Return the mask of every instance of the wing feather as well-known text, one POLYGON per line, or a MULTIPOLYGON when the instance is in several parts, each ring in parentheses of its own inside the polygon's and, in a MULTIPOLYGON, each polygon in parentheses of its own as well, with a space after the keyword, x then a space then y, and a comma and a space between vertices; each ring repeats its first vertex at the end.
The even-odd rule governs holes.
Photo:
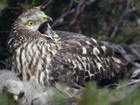
POLYGON ((64 75, 71 74, 71 79, 75 82, 81 85, 84 85, 85 83, 86 82, 95 80, 99 80, 120 75, 121 73, 126 71, 126 64, 128 63, 126 59, 120 54, 115 52, 113 48, 109 45, 103 43, 103 42, 95 40, 95 39, 84 36, 79 34, 77 35, 72 34, 72 35, 67 34, 63 35, 64 34, 58 36, 62 37, 61 38, 58 42, 59 45, 62 46, 62 50, 61 48, 55 55, 51 61, 51 64, 50 68, 53 68, 55 72, 52 72, 52 77, 55 73, 55 76, 57 76, 57 78, 61 75, 59 74, 64 75))

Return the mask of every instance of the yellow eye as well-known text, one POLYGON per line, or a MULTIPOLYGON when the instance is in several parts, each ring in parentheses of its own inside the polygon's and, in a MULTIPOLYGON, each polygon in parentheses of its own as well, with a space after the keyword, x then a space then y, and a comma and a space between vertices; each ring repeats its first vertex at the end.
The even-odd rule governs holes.
POLYGON ((31 20, 28 21, 28 26, 30 26, 34 25, 35 21, 31 20))

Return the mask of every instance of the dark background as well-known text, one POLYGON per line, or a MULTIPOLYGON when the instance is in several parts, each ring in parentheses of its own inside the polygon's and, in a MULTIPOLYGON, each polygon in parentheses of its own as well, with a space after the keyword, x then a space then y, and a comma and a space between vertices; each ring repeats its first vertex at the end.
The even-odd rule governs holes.
POLYGON ((58 30, 69 31, 79 33, 81 33, 87 36, 94 37, 95 39, 109 41, 115 43, 125 44, 129 45, 139 52, 140 54, 140 1, 138 0, 0 0, 0 63, 1 65, 5 65, 9 56, 9 54, 6 47, 7 39, 12 24, 15 19, 24 11, 30 8, 40 6, 43 11, 48 15, 52 17, 54 21, 51 25, 54 30, 58 30))

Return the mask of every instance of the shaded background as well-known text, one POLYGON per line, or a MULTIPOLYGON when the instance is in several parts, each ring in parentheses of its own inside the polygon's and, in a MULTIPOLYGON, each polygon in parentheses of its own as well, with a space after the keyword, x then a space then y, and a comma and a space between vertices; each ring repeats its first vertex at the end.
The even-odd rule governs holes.
POLYGON ((0 68, 6 66, 6 63, 9 56, 9 54, 6 47, 7 39, 11 26, 14 20, 24 11, 30 8, 40 6, 43 11, 48 15, 52 17, 54 21, 51 25, 54 30, 58 30, 69 31, 79 33, 81 33, 87 36, 94 37, 95 39, 108 41, 116 43, 126 44, 131 46, 132 47, 140 53, 140 1, 138 0, 0 0, 0 68))
MULTIPOLYGON (((48 15, 52 17, 54 21, 51 25, 54 30, 58 30, 69 31, 83 34, 94 38, 98 40, 110 41, 110 42, 129 45, 135 49, 140 55, 140 0, 0 0, 0 69, 7 67, 8 59, 10 55, 7 50, 6 44, 7 42, 7 38, 9 34, 11 26, 14 20, 24 11, 30 8, 40 6, 43 11, 48 15)), ((139 91, 136 88, 135 90, 124 88, 124 90, 115 91, 116 93, 109 91, 101 91, 91 84, 85 91, 83 96, 83 100, 80 101, 78 105, 94 105, 92 104, 99 105, 138 105, 140 102, 139 96, 140 97, 139 91), (88 94, 92 94, 89 97, 88 94), (111 102, 111 104, 107 103, 111 102), (115 99, 112 101, 110 100, 115 99)), ((140 90, 140 82, 138 88, 140 90)), ((4 102, 10 102, 9 101, 4 102)))

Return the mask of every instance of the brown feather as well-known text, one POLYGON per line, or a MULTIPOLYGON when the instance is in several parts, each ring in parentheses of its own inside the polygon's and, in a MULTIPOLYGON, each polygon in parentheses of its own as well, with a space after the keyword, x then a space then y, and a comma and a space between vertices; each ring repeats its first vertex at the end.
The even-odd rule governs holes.
MULTIPOLYGON (((36 21, 40 22, 39 17, 40 16, 41 16, 43 12, 39 10, 35 9, 32 9, 20 15, 13 25, 11 31, 8 43, 8 48, 12 55, 12 70, 16 72, 23 80, 26 80, 35 81, 41 84, 46 86, 50 84, 50 81, 54 82, 58 82, 61 76, 65 75, 67 76, 76 83, 82 86, 84 86, 85 82, 87 82, 97 80, 102 80, 102 79, 115 77, 119 78, 118 76, 122 73, 126 72, 127 69, 126 66, 128 63, 128 61, 125 56, 121 53, 112 45, 108 44, 104 42, 98 41, 92 38, 84 36, 84 35, 66 32, 62 32, 56 31, 56 32, 50 29, 51 35, 53 36, 53 40, 48 39, 39 32, 38 30, 34 31, 35 28, 29 28, 26 24, 30 18, 37 19, 36 21)), ((38 23, 36 25, 39 27, 38 23)))

